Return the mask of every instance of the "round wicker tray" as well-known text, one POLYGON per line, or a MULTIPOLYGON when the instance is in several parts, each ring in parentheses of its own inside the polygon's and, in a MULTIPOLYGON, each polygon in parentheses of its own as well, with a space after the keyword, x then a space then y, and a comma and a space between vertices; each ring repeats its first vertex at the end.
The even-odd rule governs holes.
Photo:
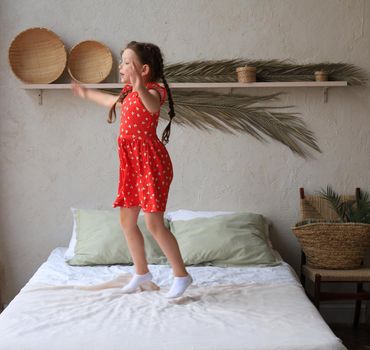
POLYGON ((22 32, 15 37, 11 43, 8 54, 9 63, 14 74, 24 83, 51 83, 61 76, 66 66, 67 60, 67 52, 63 43, 55 33, 45 28, 31 28, 22 32))
POLYGON ((91 40, 87 40, 79 43, 71 49, 68 62, 68 72, 73 79, 82 83, 99 83, 105 80, 111 72, 113 64, 113 58, 111 52, 108 47, 99 42, 91 40))

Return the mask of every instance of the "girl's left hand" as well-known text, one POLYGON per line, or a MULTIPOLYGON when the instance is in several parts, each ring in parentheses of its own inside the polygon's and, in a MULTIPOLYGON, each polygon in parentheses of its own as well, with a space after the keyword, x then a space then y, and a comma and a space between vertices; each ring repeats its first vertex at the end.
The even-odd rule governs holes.
POLYGON ((129 69, 129 77, 132 85, 135 90, 137 91, 144 87, 144 83, 143 78, 135 62, 133 62, 135 61, 131 62, 129 69))

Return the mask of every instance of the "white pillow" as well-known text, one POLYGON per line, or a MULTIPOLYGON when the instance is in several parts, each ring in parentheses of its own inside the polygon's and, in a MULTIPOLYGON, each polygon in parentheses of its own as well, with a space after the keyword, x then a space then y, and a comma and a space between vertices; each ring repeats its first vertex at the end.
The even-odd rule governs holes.
POLYGON ((73 216, 73 228, 72 235, 70 240, 68 249, 67 250, 64 255, 64 259, 67 260, 71 259, 73 258, 75 253, 76 239, 76 216, 75 216, 77 208, 70 208, 73 216))
POLYGON ((224 214, 231 214, 235 212, 229 211, 194 211, 190 210, 180 209, 180 210, 169 212, 165 214, 165 215, 167 219, 172 221, 181 220, 190 220, 196 218, 211 217, 224 214))

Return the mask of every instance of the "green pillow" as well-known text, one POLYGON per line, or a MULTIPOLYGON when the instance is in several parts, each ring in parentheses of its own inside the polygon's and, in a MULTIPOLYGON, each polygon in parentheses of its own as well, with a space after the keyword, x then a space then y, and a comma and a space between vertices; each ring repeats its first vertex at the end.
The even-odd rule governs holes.
POLYGON ((263 216, 259 214, 241 212, 232 214, 222 215, 206 218, 196 218, 189 220, 182 220, 170 221, 171 231, 177 239, 185 265, 211 265, 223 267, 251 265, 258 265, 273 266, 281 264, 281 260, 276 257, 268 243, 268 226, 263 216))
MULTIPOLYGON (((75 214, 76 218, 76 239, 75 254, 73 258, 66 262, 71 265, 92 265, 133 264, 124 234, 120 225, 119 212, 110 210, 77 209, 75 214)), ((147 229, 145 221, 144 215, 138 215, 138 226, 143 234, 147 261, 150 264, 166 264, 167 260, 160 247, 147 229)), ((164 218, 165 227, 169 228, 168 220, 164 218)))

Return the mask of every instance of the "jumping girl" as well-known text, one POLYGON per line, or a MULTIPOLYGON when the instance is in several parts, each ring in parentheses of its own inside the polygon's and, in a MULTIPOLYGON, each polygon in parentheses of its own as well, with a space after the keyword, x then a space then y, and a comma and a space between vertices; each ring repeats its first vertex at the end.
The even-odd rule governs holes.
POLYGON ((172 162, 165 146, 169 139, 171 123, 172 119, 175 115, 171 91, 164 76, 163 59, 159 47, 153 44, 131 41, 121 53, 121 61, 119 67, 121 82, 125 84, 118 97, 96 90, 86 88, 72 80, 72 89, 74 94, 109 108, 108 122, 113 123, 116 118, 115 107, 121 108, 120 123, 120 129, 118 139, 118 154, 120 162, 118 193, 112 207, 120 207, 120 221, 135 267, 135 272, 130 282, 121 289, 125 293, 133 293, 144 283, 152 280, 152 275, 148 268, 146 259, 143 235, 137 225, 138 216, 141 208, 145 214, 145 220, 147 227, 167 258, 173 269, 174 279, 170 289, 165 296, 169 298, 175 298, 181 296, 193 280, 190 274, 186 271, 176 238, 166 227, 163 218, 173 174, 172 162), (168 94, 170 120, 162 135, 162 141, 157 136, 156 131, 161 108, 168 94), (164 88, 157 82, 163 80, 164 88))

